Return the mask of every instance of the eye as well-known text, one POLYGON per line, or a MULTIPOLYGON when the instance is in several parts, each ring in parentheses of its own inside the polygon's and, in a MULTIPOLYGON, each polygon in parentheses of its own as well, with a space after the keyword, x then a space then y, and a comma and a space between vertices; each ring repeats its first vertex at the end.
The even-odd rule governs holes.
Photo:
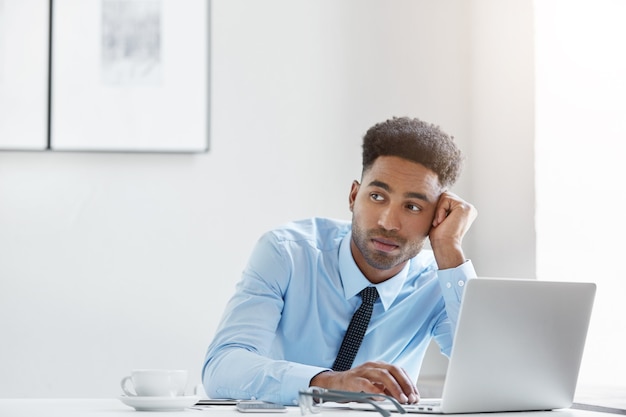
POLYGON ((384 200, 383 196, 377 193, 371 193, 370 196, 371 199, 375 201, 379 202, 384 200))
POLYGON ((414 204, 407 204, 407 206, 406 206, 410 211, 415 212, 420 212, 422 208, 414 204))

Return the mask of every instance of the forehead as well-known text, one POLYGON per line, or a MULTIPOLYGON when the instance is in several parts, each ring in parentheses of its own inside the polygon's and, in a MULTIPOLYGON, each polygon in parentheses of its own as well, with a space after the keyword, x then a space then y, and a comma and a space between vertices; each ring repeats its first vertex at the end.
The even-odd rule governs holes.
POLYGON ((380 156, 374 162, 363 174, 362 185, 366 187, 373 183, 378 184, 382 183, 387 185, 391 191, 405 194, 408 193, 422 193, 434 199, 438 198, 442 191, 443 191, 436 173, 423 165, 406 159, 394 156, 380 156))

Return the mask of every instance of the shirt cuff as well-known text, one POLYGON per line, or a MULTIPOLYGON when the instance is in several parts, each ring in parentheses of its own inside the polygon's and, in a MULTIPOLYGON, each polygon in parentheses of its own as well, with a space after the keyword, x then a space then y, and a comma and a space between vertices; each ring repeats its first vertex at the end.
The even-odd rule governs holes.
POLYGON ((297 364, 290 369, 285 373, 282 381, 280 397, 283 404, 294 405, 298 405, 298 391, 301 390, 307 389, 312 378, 321 372, 331 370, 328 368, 297 364))
POLYGON ((466 260, 464 263, 455 268, 451 268, 437 271, 438 276, 442 291, 445 299, 453 295, 460 302, 463 292, 464 286, 468 279, 476 278, 477 276, 471 260, 466 260))

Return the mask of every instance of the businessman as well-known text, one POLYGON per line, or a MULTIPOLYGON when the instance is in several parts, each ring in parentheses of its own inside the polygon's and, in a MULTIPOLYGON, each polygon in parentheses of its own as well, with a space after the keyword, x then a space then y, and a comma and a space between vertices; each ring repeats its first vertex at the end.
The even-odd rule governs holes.
POLYGON ((462 242, 477 214, 475 207, 449 191, 460 174, 463 157, 453 139, 437 127, 418 119, 402 117, 389 119, 370 128, 363 139, 361 180, 352 182, 348 198, 352 222, 321 218, 296 221, 264 234, 255 247, 206 355, 203 370, 203 384, 210 398, 258 399, 285 404, 297 404, 298 391, 310 386, 390 395, 403 403, 416 403, 420 397, 415 385, 425 352, 433 337, 444 355, 450 354, 464 283, 476 275, 472 263, 463 255, 462 242), (428 241, 431 249, 423 248, 428 241))

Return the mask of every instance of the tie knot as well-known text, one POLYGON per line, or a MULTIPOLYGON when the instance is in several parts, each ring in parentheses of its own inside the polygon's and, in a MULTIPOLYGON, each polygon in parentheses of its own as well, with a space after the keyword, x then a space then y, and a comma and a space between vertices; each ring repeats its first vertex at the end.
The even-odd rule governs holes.
POLYGON ((363 303, 371 304, 373 305, 377 299, 379 295, 377 290, 376 287, 370 286, 365 288, 364 288, 360 293, 363 303))

